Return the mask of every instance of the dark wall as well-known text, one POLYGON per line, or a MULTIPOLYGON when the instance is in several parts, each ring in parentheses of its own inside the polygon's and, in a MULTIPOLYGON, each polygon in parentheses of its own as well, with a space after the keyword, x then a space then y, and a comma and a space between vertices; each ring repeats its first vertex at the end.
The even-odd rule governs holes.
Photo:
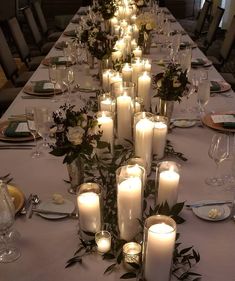
POLYGON ((199 11, 200 0, 164 0, 165 4, 176 18, 182 18, 189 17, 197 15, 198 9, 199 11))
POLYGON ((16 12, 16 9, 15 0, 9 0, 5 1, 0 1, 0 21, 3 21, 14 16, 16 12))

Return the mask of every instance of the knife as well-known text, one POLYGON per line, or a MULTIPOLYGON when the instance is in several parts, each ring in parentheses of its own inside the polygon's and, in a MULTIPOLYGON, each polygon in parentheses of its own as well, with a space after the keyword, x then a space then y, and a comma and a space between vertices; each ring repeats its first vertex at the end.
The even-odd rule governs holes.
POLYGON ((212 202, 203 203, 198 203, 186 204, 185 206, 189 208, 196 208, 206 206, 222 205, 227 204, 231 204, 234 202, 230 201, 214 201, 212 202))
POLYGON ((41 214, 54 215, 58 215, 71 217, 78 218, 78 214, 75 212, 64 212, 54 211, 42 209, 36 208, 38 209, 35 209, 31 210, 35 213, 41 214))

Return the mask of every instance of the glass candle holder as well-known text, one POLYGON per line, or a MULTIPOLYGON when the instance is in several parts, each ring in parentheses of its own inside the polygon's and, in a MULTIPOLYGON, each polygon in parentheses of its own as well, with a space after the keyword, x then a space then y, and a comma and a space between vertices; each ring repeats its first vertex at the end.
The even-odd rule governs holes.
POLYGON ((83 184, 79 186, 79 190, 78 192, 77 199, 79 219, 79 225, 80 235, 82 239, 87 241, 92 240, 92 237, 86 234, 85 232, 88 232, 95 233, 101 230, 102 223, 101 208, 101 188, 98 184, 94 183, 83 183, 83 184))
POLYGON ((157 192, 156 203, 159 204, 164 204, 166 201, 171 209, 177 202, 178 194, 178 189, 180 177, 180 167, 181 167, 178 163, 171 161, 162 161, 164 162, 160 162, 156 169, 156 180, 157 192))
POLYGON ((143 159, 139 157, 132 157, 134 158, 130 158, 127 162, 127 165, 133 165, 137 166, 142 169, 143 173, 143 187, 144 189, 147 179, 147 173, 146 168, 147 170, 147 165, 143 159))
POLYGON ((140 113, 135 113, 134 118, 134 138, 135 152, 135 156, 142 158, 147 164, 147 174, 149 175, 151 172, 152 152, 153 132, 154 125, 153 120, 153 114, 148 112, 138 112, 140 113))
POLYGON ((176 225, 175 221, 171 218, 166 216, 160 215, 156 215, 150 217, 145 220, 144 231, 143 257, 143 261, 144 279, 147 281, 154 281, 156 280, 161 281, 165 281, 170 280, 171 272, 172 260, 175 243, 176 231, 176 225))
POLYGON ((131 64, 133 70, 132 75, 132 82, 136 83, 134 84, 137 85, 138 79, 139 74, 143 71, 143 64, 141 59, 139 58, 137 58, 133 60, 131 64))
POLYGON ((134 57, 137 58, 141 58, 142 56, 142 50, 138 45, 133 51, 134 57))
POLYGON ((102 131, 101 141, 103 141, 109 144, 110 145, 111 153, 113 152, 114 140, 114 116, 112 112, 108 111, 100 111, 96 113, 97 121, 98 121, 99 131, 102 131))
POLYGON ((151 63, 151 59, 143 59, 143 70, 150 73, 151 71, 152 66, 151 63))
POLYGON ((138 77, 137 90, 137 96, 143 99, 144 106, 145 110, 150 110, 151 96, 150 97, 151 80, 151 76, 148 72, 144 71, 145 72, 139 73, 138 77))
POLYGON ((140 227, 138 219, 142 220, 142 213, 143 191, 143 186, 142 182, 143 174, 143 170, 135 165, 126 165, 118 168, 116 172, 117 190, 117 201, 118 219, 118 223, 120 238, 129 241, 133 239, 140 231, 140 227))
POLYGON ((97 249, 99 253, 103 254, 108 252, 111 248, 111 234, 107 231, 102 230, 102 231, 97 232, 95 235, 95 241, 97 245, 97 249))
POLYGON ((154 116, 154 124, 153 143, 153 155, 156 155, 156 159, 162 159, 164 156, 165 149, 166 143, 167 134, 168 130, 167 123, 168 125, 168 118, 163 116, 154 116))
POLYGON ((144 103, 143 99, 139 97, 135 97, 134 102, 133 109, 134 107, 134 113, 141 112, 144 110, 144 103))
POLYGON ((128 264, 131 263, 140 264, 141 262, 141 246, 139 243, 133 242, 129 242, 125 244, 124 243, 123 250, 123 257, 124 265, 127 270, 133 270, 133 267, 128 264))
POLYGON ((106 93, 100 94, 98 97, 98 107, 100 111, 106 111, 115 112, 115 106, 116 108, 115 102, 116 104, 115 98, 114 100, 110 92, 108 92, 106 93))
POLYGON ((104 69, 102 73, 102 87, 105 92, 106 92, 110 91, 111 87, 110 85, 111 81, 111 77, 116 73, 114 70, 110 69, 104 69))
POLYGON ((123 81, 126 82, 132 82, 132 68, 130 64, 126 63, 125 63, 122 69, 122 73, 123 81))

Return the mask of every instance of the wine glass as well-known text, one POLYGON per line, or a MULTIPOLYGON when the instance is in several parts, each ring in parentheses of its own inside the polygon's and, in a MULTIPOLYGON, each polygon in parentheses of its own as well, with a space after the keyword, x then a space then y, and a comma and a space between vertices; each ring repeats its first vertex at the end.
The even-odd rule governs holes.
POLYGON ((36 125, 38 134, 43 138, 43 142, 42 147, 45 151, 46 150, 50 149, 50 147, 48 143, 48 138, 50 134, 50 129, 52 125, 52 117, 50 112, 48 108, 46 107, 38 107, 35 109, 36 115, 36 125))
POLYGON ((214 134, 212 138, 210 146, 208 152, 209 157, 215 162, 216 166, 216 173, 214 177, 210 177, 205 180, 206 184, 213 186, 220 186, 224 184, 224 179, 222 178, 218 175, 219 165, 220 163, 229 157, 229 148, 230 146, 229 135, 225 134, 214 134))
POLYGON ((34 138, 35 148, 31 155, 33 159, 34 158, 38 158, 43 154, 39 151, 38 147, 38 144, 36 139, 37 135, 36 125, 35 123, 36 115, 36 111, 35 107, 26 107, 25 109, 26 119, 28 127, 29 130, 33 137, 34 138))
POLYGON ((205 111, 205 107, 209 101, 210 95, 210 82, 207 78, 203 77, 202 77, 198 84, 198 102, 200 114, 203 114, 205 111))
POLYGON ((67 87, 68 91, 68 100, 70 100, 71 96, 71 86, 74 82, 75 77, 73 68, 71 67, 64 67, 62 73, 62 78, 63 84, 67 87))
POLYGON ((4 181, 0 181, 0 239, 4 246, 2 247, 0 251, 0 262, 3 263, 13 262, 14 261, 20 257, 20 253, 19 249, 18 249, 12 245, 9 244, 9 231, 12 226, 13 226, 14 222, 14 208, 12 207, 13 203, 12 204, 11 198, 6 188, 6 185, 2 182, 4 181))
POLYGON ((56 97, 56 84, 58 79, 57 76, 57 66, 54 64, 50 64, 49 67, 49 78, 51 83, 53 84, 54 96, 52 100, 54 102, 58 101, 56 97))

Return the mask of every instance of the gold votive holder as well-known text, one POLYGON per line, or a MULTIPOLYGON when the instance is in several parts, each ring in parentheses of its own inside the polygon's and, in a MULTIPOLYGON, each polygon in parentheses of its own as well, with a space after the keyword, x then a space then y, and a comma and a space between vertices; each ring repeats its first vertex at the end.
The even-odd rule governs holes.
POLYGON ((133 267, 129 264, 131 263, 140 264, 141 260, 141 254, 142 248, 140 244, 135 242, 129 242, 125 244, 124 243, 123 250, 123 259, 124 265, 127 270, 133 270, 133 267))

